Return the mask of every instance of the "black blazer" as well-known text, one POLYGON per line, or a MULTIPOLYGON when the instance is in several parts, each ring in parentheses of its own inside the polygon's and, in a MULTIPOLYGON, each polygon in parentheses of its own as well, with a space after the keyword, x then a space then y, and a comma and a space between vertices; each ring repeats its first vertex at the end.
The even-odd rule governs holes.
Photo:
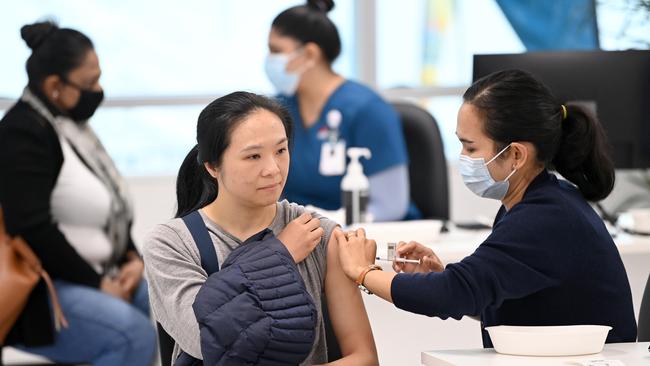
MULTIPOLYGON (((19 100, 0 121, 0 204, 4 210, 8 234, 14 236, 21 235, 40 259, 44 268, 52 278, 96 288, 100 285, 101 276, 76 251, 69 243, 51 216, 50 199, 63 163, 63 154, 57 133, 51 124, 28 104, 19 100)), ((7 344, 20 343, 32 346, 49 344, 53 342, 53 330, 45 286, 42 281, 32 293, 24 311, 7 338, 7 344)), ((129 238, 128 250, 136 250, 133 241, 129 238)), ((54 106, 48 105, 51 111, 56 114, 54 106)))

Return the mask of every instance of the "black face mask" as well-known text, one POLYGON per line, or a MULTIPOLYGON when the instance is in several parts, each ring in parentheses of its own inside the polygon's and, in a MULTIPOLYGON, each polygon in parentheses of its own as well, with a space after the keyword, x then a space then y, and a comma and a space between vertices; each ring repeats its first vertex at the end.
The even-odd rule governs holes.
POLYGON ((80 87, 79 86, 68 81, 64 82, 76 88, 80 91, 80 96, 76 105, 71 109, 67 111, 69 115, 75 122, 82 123, 89 119, 94 113, 103 100, 104 96, 103 91, 97 91, 87 90, 80 87))

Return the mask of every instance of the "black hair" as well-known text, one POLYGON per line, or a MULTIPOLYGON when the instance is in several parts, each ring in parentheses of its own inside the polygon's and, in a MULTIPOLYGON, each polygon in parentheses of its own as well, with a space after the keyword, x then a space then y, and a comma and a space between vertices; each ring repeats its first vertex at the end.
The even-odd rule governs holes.
POLYGON ((76 30, 65 28, 59 28, 54 21, 43 21, 21 27, 21 35, 32 52, 26 63, 29 86, 35 90, 40 89, 42 81, 49 75, 58 75, 66 80, 70 72, 81 65, 88 51, 95 48, 88 37, 76 30))
POLYGON ((558 101, 549 89, 532 75, 520 70, 505 70, 488 75, 476 81, 463 95, 463 101, 477 108, 483 117, 485 133, 497 143, 497 151, 512 142, 523 141, 532 143, 536 149, 537 159, 547 167, 554 169, 564 177, 576 185, 587 200, 596 201, 604 199, 613 189, 615 178, 614 164, 610 155, 611 150, 604 131, 596 116, 580 105, 558 101))
POLYGON ((341 51, 341 40, 337 29, 333 22, 328 18, 327 14, 334 6, 333 0, 308 0, 306 5, 295 6, 281 12, 272 22, 272 28, 276 30, 281 35, 293 38, 304 44, 312 42, 319 46, 323 53, 325 58, 329 64, 332 64, 339 55, 341 51))
POLYGON ((276 101, 260 95, 241 91, 229 94, 213 101, 203 109, 198 118, 197 129, 197 145, 192 148, 184 160, 179 170, 176 186, 177 202, 177 211, 175 217, 181 217, 205 206, 215 200, 218 194, 218 185, 216 180, 209 174, 204 165, 207 162, 216 167, 220 167, 222 160, 222 155, 229 145, 232 132, 236 126, 253 113, 260 110, 266 110, 278 116, 284 127, 288 140, 292 135, 292 120, 288 111, 276 101))

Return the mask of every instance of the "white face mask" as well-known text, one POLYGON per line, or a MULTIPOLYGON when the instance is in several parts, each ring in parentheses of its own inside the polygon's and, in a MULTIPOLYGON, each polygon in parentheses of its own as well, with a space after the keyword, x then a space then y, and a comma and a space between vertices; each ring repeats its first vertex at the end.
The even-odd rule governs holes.
POLYGON ((287 64, 294 58, 293 53, 289 54, 281 53, 270 53, 267 57, 265 63, 265 70, 268 78, 275 88, 277 92, 283 95, 288 96, 295 94, 300 80, 300 72, 291 73, 286 70, 287 64))
POLYGON ((509 186, 509 179, 518 169, 514 169, 503 181, 495 181, 492 177, 487 167, 494 160, 507 149, 512 145, 508 145, 486 163, 484 158, 474 158, 464 155, 460 155, 459 166, 460 173, 465 184, 470 190, 479 196, 498 200, 502 200, 507 193, 509 186))

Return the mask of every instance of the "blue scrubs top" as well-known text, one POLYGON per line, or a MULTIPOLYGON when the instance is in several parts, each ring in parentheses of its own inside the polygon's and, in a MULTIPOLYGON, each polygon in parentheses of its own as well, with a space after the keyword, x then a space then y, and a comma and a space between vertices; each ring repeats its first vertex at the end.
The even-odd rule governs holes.
MULTIPOLYGON (((365 176, 370 176, 391 167, 409 163, 400 120, 397 112, 376 93, 364 85, 348 80, 338 87, 325 104, 317 121, 313 126, 306 128, 299 112, 297 95, 289 97, 279 96, 278 100, 289 110, 294 122, 290 169, 284 193, 286 200, 304 205, 309 204, 328 210, 335 210, 341 207, 341 197, 340 186, 343 175, 337 176, 322 176, 319 171, 320 156, 322 144, 328 142, 329 130, 326 118, 329 111, 336 109, 343 115, 339 129, 339 139, 345 140, 347 147, 368 147, 373 157, 368 160, 361 158, 365 176)), ((350 159, 346 158, 346 167, 350 159)))

